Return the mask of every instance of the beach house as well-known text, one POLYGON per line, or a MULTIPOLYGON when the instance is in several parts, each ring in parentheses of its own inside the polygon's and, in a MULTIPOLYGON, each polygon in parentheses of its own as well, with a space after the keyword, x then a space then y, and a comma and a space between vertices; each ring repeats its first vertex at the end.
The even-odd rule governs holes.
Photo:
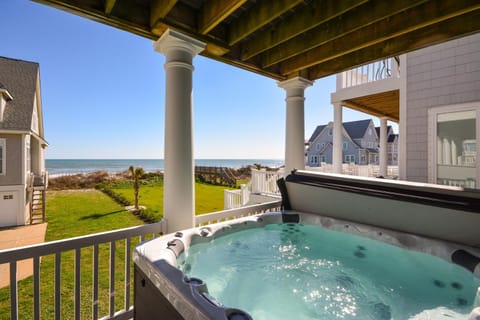
MULTIPOLYGON (((434 157, 439 155, 433 147, 442 141, 442 161, 453 161, 451 139, 433 134, 433 143, 428 145, 429 111, 434 123, 469 120, 475 114, 477 124, 480 117, 471 108, 479 98, 477 73, 468 72, 478 60, 478 53, 468 39, 478 39, 478 35, 460 39, 480 31, 480 7, 477 1, 406 0, 402 1, 327 1, 181 0, 177 1, 97 0, 36 0, 42 3, 154 40, 154 49, 165 57, 165 135, 164 219, 159 223, 49 243, 0 253, 0 263, 8 263, 12 275, 16 270, 17 260, 34 258, 33 303, 32 319, 39 319, 43 303, 55 309, 55 319, 61 319, 62 303, 67 299, 71 313, 64 318, 81 319, 81 306, 90 305, 93 319, 151 319, 161 314, 170 319, 249 319, 236 308, 225 309, 206 291, 206 284, 199 279, 185 277, 165 259, 157 257, 159 250, 144 250, 154 263, 147 262, 140 256, 131 256, 131 238, 170 233, 171 237, 163 247, 166 257, 177 257, 183 250, 184 231, 198 225, 203 228, 189 230, 199 239, 208 240, 216 229, 230 232, 234 227, 208 226, 214 222, 280 209, 281 201, 195 216, 194 193, 192 97, 195 57, 199 54, 271 78, 286 94, 285 104, 279 111, 285 110, 285 170, 287 174, 296 169, 301 174, 291 174, 289 183, 297 197, 291 197, 293 208, 299 205, 312 213, 319 208, 332 215, 341 208, 342 218, 387 229, 369 229, 368 235, 379 237, 396 229, 400 235, 394 238, 401 245, 424 244, 424 248, 432 248, 420 235, 478 247, 478 214, 478 193, 472 191, 404 182, 331 175, 323 175, 301 172, 305 167, 305 141, 304 118, 305 90, 318 79, 354 68, 339 80, 353 90, 340 97, 340 85, 332 99, 335 108, 333 128, 333 166, 340 171, 342 163, 342 106, 349 106, 381 118, 379 163, 387 166, 387 120, 399 122, 399 159, 403 179, 428 180, 427 170, 430 155, 419 148, 431 149, 434 157), (452 50, 434 50, 426 56, 439 55, 455 64, 446 71, 431 60, 422 66, 423 56, 414 51, 408 64, 404 54, 453 39, 460 49, 448 57, 452 50), (46 254, 55 256, 55 289, 50 299, 40 295, 40 261, 46 254), (74 297, 62 297, 62 256, 75 259, 74 276, 67 285, 75 285, 74 297), (203 310, 184 313, 197 303, 192 300, 176 299, 178 292, 198 295, 205 309, 222 312, 221 316, 209 318, 203 310), (354 85, 371 80, 385 80, 375 93, 353 95, 354 85), (456 73, 439 89, 432 90, 432 73, 452 72, 456 73), (81 293, 82 276, 92 274, 91 296, 81 293), (98 307, 100 298, 107 298, 108 314, 98 315, 98 307), (109 282, 109 292, 102 297, 97 289, 100 280, 109 282), (130 300, 132 287, 132 260, 136 261, 134 302, 130 300), (379 60, 373 73, 360 71, 357 66, 368 65, 379 60), (99 245, 110 245, 110 257, 99 257, 99 245), (156 275, 159 268, 166 270, 171 277, 149 279, 146 275, 156 275), (85 251, 92 252, 93 262, 86 267, 81 263, 85 251), (118 270, 123 270, 124 287, 115 286, 118 270), (109 260, 109 271, 99 270, 99 260, 109 260), (311 190, 321 183, 324 188, 319 199, 311 190), (432 103, 445 93, 447 101, 432 103), (445 113, 442 107, 451 105, 457 107, 445 113), (424 74, 406 80, 424 68, 424 74), (467 62, 457 69, 456 59, 467 62), (460 201, 445 201, 445 194, 460 201), (416 209, 425 208, 418 219, 416 209), (115 249, 124 246, 124 254, 115 249), (462 112, 450 117, 449 112, 462 112), (173 280, 182 287, 172 286, 173 280)), ((476 145, 468 134, 454 142, 458 163, 472 163, 476 145)), ((18 286, 14 275, 10 280, 10 319, 18 319, 18 286)), ((367 247, 357 244, 347 254, 359 259, 370 258, 367 247)), ((281 213, 276 215, 293 228, 284 232, 295 234, 294 227, 300 216, 281 213)), ((363 227, 349 223, 334 224, 341 230, 363 233, 363 227)), ((373 308, 382 315, 378 319, 390 319, 388 306, 376 303, 373 308)), ((449 285, 434 278, 428 284, 440 290, 451 289, 449 285)), ((477 265, 477 257, 459 250, 462 259, 466 256, 477 265)), ((357 280, 342 275, 338 280, 348 285, 357 280)), ((258 291, 242 292, 249 297, 258 296, 258 291)), ((330 224, 330 217, 312 217, 330 224)), ((466 300, 459 297, 455 300, 464 305, 466 300)), ((462 287, 453 281, 452 290, 462 287)), ((254 221, 241 220, 246 226, 254 221)), ((238 88, 247 94, 249 88, 238 88)), ((285 200, 283 207, 292 208, 285 200)), ((228 279, 219 273, 218 278, 228 279)))
MULTIPOLYGON (((351 163, 361 165, 367 165, 371 164, 378 165, 379 128, 375 127, 371 119, 362 120, 343 123, 342 154, 343 163, 351 163)), ((329 124, 317 126, 308 141, 306 154, 307 156, 306 165, 310 167, 317 167, 324 163, 332 164, 333 155, 333 122, 327 123, 329 124)), ((388 165, 395 165, 394 160, 397 156, 395 151, 398 140, 393 131, 392 126, 388 126, 387 137, 389 144, 389 150, 388 165)))
MULTIPOLYGON (((403 180, 444 184, 473 188, 479 188, 480 172, 477 143, 480 137, 479 123, 480 115, 480 34, 475 34, 421 49, 396 57, 361 66, 337 75, 337 87, 335 92, 331 94, 331 100, 336 110, 334 123, 342 118, 342 108, 346 107, 364 111, 380 118, 381 128, 377 132, 380 137, 379 148, 380 162, 383 157, 386 163, 394 160, 395 155, 391 152, 397 147, 391 141, 398 141, 398 153, 399 177, 403 180), (390 135, 386 124, 388 119, 399 123, 399 137, 390 135), (382 130, 386 131, 382 140, 382 130)), ((339 157, 336 161, 344 160, 339 157)))
POLYGON ((0 57, 0 213, 0 227, 22 225, 44 220, 45 210, 45 192, 47 180, 45 170, 45 149, 47 145, 44 136, 40 83, 39 67, 37 63, 8 58, 0 57))

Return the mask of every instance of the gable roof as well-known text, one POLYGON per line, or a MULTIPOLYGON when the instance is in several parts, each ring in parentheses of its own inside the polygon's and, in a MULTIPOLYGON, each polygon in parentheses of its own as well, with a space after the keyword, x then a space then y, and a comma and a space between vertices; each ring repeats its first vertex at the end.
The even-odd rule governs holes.
POLYGON ((398 134, 392 134, 390 135, 389 135, 387 139, 387 143, 391 143, 395 142, 395 140, 398 136, 398 134))
POLYGON ((4 88, 8 91, 14 99, 7 101, 4 113, 4 117, 2 122, 0 122, 0 129, 14 130, 31 131, 34 102, 36 92, 39 67, 39 63, 30 62, 2 57, 0 57, 0 82, 4 88))
POLYGON ((327 125, 321 125, 317 126, 313 133, 308 141, 308 143, 310 143, 314 141, 317 137, 323 130, 327 125))
MULTIPOLYGON (((394 132, 390 130, 393 130, 391 125, 388 125, 387 128, 387 136, 389 136, 388 132, 389 133, 392 132, 392 133, 394 132)), ((375 127, 376 132, 378 137, 380 137, 380 129, 381 131, 380 127, 375 127)))
POLYGON ((364 137, 365 133, 369 126, 372 120, 371 119, 367 119, 365 120, 361 120, 349 122, 344 122, 343 125, 344 128, 347 132, 351 139, 360 139, 364 137))

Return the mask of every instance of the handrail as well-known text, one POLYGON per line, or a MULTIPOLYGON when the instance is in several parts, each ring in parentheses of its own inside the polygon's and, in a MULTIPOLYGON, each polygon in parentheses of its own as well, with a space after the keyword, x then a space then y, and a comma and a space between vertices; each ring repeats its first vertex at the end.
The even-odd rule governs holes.
POLYGON ((337 74, 337 90, 361 85, 382 80, 393 78, 399 78, 400 74, 400 61, 398 57, 393 57, 384 59, 357 67, 337 74))
POLYGON ((93 274, 92 319, 98 320, 99 268, 99 246, 103 244, 110 244, 110 250, 109 267, 110 271, 109 300, 109 315, 103 318, 112 320, 131 319, 133 315, 133 307, 130 302, 131 285, 131 239, 138 236, 142 242, 147 234, 155 237, 165 231, 165 221, 157 223, 122 229, 44 243, 0 251, 0 264, 8 263, 10 272, 10 318, 14 320, 18 319, 18 300, 17 261, 33 258, 33 319, 40 320, 40 261, 43 256, 55 255, 55 284, 54 295, 55 319, 61 319, 61 269, 62 253, 73 250, 75 266, 74 275, 74 320, 80 319, 80 313, 81 297, 80 293, 81 281, 81 250, 85 248, 93 248, 93 263, 92 270, 93 274), (122 310, 115 310, 115 300, 116 292, 115 288, 116 264, 116 242, 125 240, 124 273, 124 301, 122 310))
POLYGON ((200 226, 205 224, 209 224, 226 220, 238 218, 246 216, 256 215, 257 214, 270 211, 279 210, 281 206, 281 200, 277 200, 269 202, 232 209, 215 212, 207 214, 199 215, 195 217, 195 226, 200 226))

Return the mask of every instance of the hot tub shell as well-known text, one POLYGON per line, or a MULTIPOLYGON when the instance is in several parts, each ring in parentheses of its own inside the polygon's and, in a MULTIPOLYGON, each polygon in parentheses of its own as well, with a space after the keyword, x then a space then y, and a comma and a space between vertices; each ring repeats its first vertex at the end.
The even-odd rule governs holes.
POLYGON ((287 176, 282 195, 285 206, 288 210, 239 219, 187 230, 164 236, 137 246, 134 251, 135 275, 135 307, 134 312, 136 320, 153 319, 251 319, 247 312, 223 306, 208 294, 208 285, 197 279, 189 279, 177 267, 177 256, 193 242, 209 241, 214 237, 248 228, 262 227, 268 223, 295 222, 317 225, 334 230, 352 233, 408 249, 428 253, 461 265, 480 278, 480 209, 480 193, 474 191, 462 192, 455 188, 446 188, 430 185, 393 182, 369 179, 359 179, 337 175, 328 175, 305 172, 298 172, 287 176))

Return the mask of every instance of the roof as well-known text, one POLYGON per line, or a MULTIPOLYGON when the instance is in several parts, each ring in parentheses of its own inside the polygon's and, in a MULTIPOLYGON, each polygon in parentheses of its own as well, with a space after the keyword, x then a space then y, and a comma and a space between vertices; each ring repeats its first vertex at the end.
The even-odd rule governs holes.
POLYGON ((2 57, 0 57, 0 82, 6 90, 10 93, 14 99, 7 101, 4 113, 4 117, 2 122, 0 122, 0 129, 19 130, 29 131, 31 130, 34 101, 37 84, 37 80, 39 67, 38 63, 30 62, 2 57))
MULTIPOLYGON (((380 137, 380 132, 381 128, 379 127, 375 127, 376 132, 378 137, 380 137)), ((387 128, 387 134, 392 130, 392 126, 388 125, 387 128)))
POLYGON ((321 125, 317 126, 313 133, 308 141, 308 143, 310 143, 314 141, 317 137, 323 130, 327 125, 321 125))
POLYGON ((395 140, 398 136, 398 134, 392 134, 390 135, 389 135, 387 139, 387 143, 391 143, 395 142, 395 140))
POLYGON ((372 121, 371 119, 367 119, 365 120, 361 120, 349 122, 344 122, 343 125, 344 128, 347 132, 351 139, 360 139, 364 137, 365 133, 369 126, 372 121))
POLYGON ((275 1, 243 0, 167 0, 34 0, 156 41, 169 27, 207 44, 201 55, 279 80, 284 80, 298 76, 314 80, 357 66, 477 32, 480 30, 480 3, 476 0, 451 1, 439 0, 404 0, 400 1, 366 0, 323 1, 315 0, 279 0, 275 1))

